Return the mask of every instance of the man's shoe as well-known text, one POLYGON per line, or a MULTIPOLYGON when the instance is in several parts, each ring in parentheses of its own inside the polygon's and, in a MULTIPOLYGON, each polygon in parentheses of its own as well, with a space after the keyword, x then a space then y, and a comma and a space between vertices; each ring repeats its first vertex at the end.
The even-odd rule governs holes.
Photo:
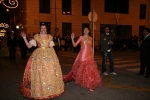
POLYGON ((142 73, 137 73, 139 74, 135 74, 138 75, 145 75, 142 73))
POLYGON ((108 75, 109 74, 105 72, 101 73, 104 75, 108 75))
POLYGON ((145 78, 149 78, 148 74, 147 76, 146 74, 145 78))
POLYGON ((117 73, 113 72, 112 72, 108 74, 117 75, 117 73))

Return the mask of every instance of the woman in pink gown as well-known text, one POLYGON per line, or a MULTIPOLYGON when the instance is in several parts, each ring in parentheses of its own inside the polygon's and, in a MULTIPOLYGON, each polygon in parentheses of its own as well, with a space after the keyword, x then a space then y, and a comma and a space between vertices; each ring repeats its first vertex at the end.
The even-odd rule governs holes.
POLYGON ((92 49, 92 37, 89 36, 89 30, 90 29, 86 28, 84 30, 84 35, 79 37, 79 38, 75 44, 74 39, 74 33, 71 34, 72 42, 74 47, 76 47, 80 42, 81 46, 81 49, 75 61, 71 70, 68 74, 69 75, 64 75, 64 82, 68 82, 72 80, 76 81, 75 82, 75 84, 81 85, 83 88, 87 88, 91 91, 92 91, 97 87, 101 87, 102 85, 102 77, 100 75, 100 71, 98 69, 96 62, 94 61, 92 49))

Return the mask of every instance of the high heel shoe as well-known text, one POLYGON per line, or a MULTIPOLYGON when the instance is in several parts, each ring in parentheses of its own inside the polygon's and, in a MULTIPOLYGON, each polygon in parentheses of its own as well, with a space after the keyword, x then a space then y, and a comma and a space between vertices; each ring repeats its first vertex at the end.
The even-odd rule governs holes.
POLYGON ((91 89, 89 90, 92 92, 95 90, 91 89))

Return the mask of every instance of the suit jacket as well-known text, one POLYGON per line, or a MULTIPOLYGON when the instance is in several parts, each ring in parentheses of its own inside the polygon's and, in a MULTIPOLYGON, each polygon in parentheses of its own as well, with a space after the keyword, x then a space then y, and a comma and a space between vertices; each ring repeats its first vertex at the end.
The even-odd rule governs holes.
POLYGON ((55 46, 59 46, 59 40, 58 42, 59 37, 58 36, 54 36, 56 37, 53 37, 53 41, 55 45, 55 46))
POLYGON ((22 49, 26 51, 28 48, 25 43, 23 38, 21 37, 20 36, 18 43, 20 49, 22 49))
POLYGON ((150 58, 150 34, 144 41, 144 36, 142 39, 142 44, 140 46, 140 50, 141 56, 148 57, 150 58))
POLYGON ((13 40, 11 37, 8 37, 7 42, 7 47, 13 48, 17 47, 17 40, 14 36, 13 40))
POLYGON ((110 33, 110 39, 107 38, 109 37, 107 37, 106 33, 102 33, 100 36, 100 41, 101 51, 103 52, 107 52, 108 48, 108 44, 109 40, 110 40, 112 40, 112 37, 110 33))

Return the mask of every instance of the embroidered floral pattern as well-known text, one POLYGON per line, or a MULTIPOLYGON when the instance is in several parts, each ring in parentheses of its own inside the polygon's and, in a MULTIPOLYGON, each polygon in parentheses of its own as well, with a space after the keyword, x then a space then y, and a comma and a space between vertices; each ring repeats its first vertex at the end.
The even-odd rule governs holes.
POLYGON ((25 97, 38 99, 47 98, 51 98, 57 96, 58 96, 64 92, 64 84, 62 76, 62 72, 60 66, 59 61, 57 57, 57 56, 53 50, 49 48, 49 44, 52 39, 52 38, 49 34, 49 38, 45 40, 42 40, 39 35, 40 34, 38 34, 34 36, 34 37, 37 43, 39 48, 36 49, 31 56, 28 61, 25 71, 24 76, 24 80, 21 86, 21 92, 25 97), (26 92, 23 90, 27 90, 23 88, 27 88, 30 89, 26 92))

